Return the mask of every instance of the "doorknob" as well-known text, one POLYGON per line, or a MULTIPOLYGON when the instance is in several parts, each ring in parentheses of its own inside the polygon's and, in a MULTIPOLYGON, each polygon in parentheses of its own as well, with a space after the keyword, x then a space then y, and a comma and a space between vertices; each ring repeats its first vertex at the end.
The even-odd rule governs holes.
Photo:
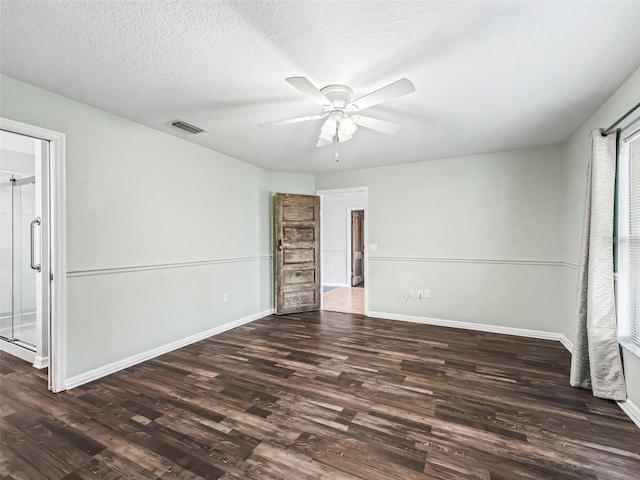
POLYGON ((39 216, 31 222, 30 227, 30 241, 31 245, 30 260, 30 264, 31 268, 37 271, 41 271, 41 264, 35 264, 35 240, 34 229, 35 225, 41 225, 41 220, 39 216))
POLYGON ((279 239, 278 242, 278 250, 281 251, 282 251, 283 247, 282 246, 282 239, 279 239))

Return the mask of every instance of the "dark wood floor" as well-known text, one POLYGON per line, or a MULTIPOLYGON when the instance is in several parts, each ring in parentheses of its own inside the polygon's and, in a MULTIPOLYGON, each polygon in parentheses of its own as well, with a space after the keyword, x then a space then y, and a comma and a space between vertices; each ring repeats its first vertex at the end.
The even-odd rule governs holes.
POLYGON ((46 392, 46 374, 1 353, 0 475, 1 479, 113 479, 124 478, 197 479, 493 479, 640 479, 640 431, 613 402, 596 399, 589 392, 568 387, 569 354, 556 342, 366 318, 356 315, 321 312, 263 319, 136 366, 90 384, 56 395, 46 392))

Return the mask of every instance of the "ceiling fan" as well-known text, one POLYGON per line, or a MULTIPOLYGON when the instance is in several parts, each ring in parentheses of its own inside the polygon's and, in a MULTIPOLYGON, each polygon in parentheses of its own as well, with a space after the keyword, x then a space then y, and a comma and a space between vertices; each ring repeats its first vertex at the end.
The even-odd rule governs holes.
POLYGON ((360 111, 401 96, 414 92, 415 88, 410 80, 403 78, 359 98, 352 100, 353 90, 346 85, 330 85, 319 89, 305 77, 288 77, 286 81, 324 109, 324 113, 320 114, 259 124, 264 127, 284 125, 327 118, 321 128, 317 147, 329 145, 335 141, 336 145, 351 139, 359 127, 363 127, 390 135, 395 134, 401 128, 398 124, 366 116, 360 115, 360 111))

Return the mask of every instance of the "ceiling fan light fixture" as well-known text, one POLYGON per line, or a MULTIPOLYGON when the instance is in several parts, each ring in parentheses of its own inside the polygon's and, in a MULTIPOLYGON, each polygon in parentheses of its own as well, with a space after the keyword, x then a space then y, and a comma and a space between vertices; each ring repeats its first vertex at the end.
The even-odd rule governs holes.
POLYGON ((336 129, 338 124, 336 118, 330 116, 324 123, 321 128, 319 139, 317 146, 323 146, 332 143, 333 139, 336 134, 336 129))
POLYGON ((346 141, 342 139, 348 137, 351 138, 356 132, 358 127, 349 116, 344 116, 339 124, 339 133, 341 141, 346 141))

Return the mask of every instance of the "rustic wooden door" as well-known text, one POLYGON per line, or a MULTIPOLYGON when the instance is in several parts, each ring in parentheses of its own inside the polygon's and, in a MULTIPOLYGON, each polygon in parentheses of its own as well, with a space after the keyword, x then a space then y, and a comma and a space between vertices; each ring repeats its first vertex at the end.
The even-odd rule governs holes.
POLYGON ((364 263, 364 210, 351 211, 351 262, 352 272, 351 285, 354 286, 361 284, 364 280, 364 273, 363 269, 364 263))
POLYGON ((307 311, 319 310, 321 294, 320 255, 320 196, 286 194, 276 193, 274 200, 274 241, 276 314, 284 314, 307 311))

